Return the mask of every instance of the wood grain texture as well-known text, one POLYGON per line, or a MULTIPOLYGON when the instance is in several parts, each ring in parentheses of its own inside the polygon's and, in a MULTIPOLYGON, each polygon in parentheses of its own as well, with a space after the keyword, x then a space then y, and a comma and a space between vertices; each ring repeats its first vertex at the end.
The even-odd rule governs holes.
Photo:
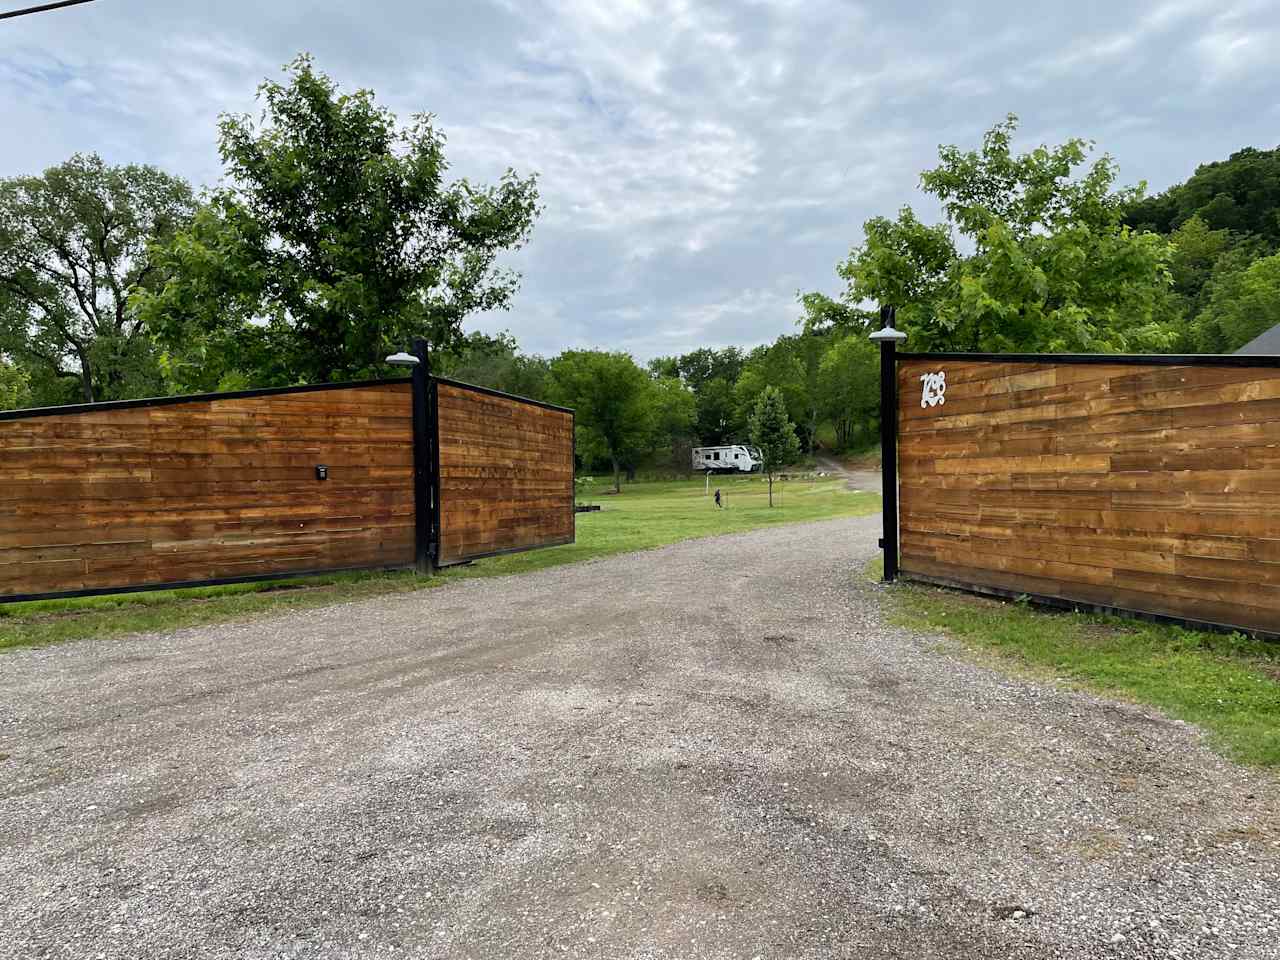
POLYGON ((1280 633, 1280 370, 1269 368, 959 361, 910 358, 898 363, 901 571, 959 583, 1280 633), (923 374, 946 374, 945 403, 922 406, 923 374))
POLYGON ((127 587, 346 568, 407 566, 413 563, 412 415, 409 386, 396 383, 69 413, 0 421, 0 597, 127 587), (327 465, 329 480, 316 480, 315 465, 327 465))
POLYGON ((574 542, 574 502, 573 415, 568 412, 446 383, 437 383, 440 484, 440 563, 452 563, 496 553, 574 542))

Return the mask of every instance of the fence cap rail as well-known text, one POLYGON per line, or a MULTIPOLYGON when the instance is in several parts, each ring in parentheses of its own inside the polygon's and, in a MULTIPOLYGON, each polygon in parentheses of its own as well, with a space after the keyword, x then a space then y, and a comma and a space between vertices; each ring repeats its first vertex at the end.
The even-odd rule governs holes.
POLYGON ((411 380, 406 377, 250 389, 237 391, 205 393, 29 408, 5 411, 0 411, 0 421, 14 420, 57 415, 69 415, 135 408, 143 408, 187 403, 208 402, 297 393, 404 385, 410 384, 411 380))
POLYGON ((1068 364, 1133 365, 1186 366, 1214 366, 1275 368, 1280 367, 1280 355, 1243 355, 1239 354, 1217 355, 1203 354, 1187 355, 1165 354, 1053 354, 945 352, 920 352, 898 351, 895 355, 899 361, 935 361, 1068 364))

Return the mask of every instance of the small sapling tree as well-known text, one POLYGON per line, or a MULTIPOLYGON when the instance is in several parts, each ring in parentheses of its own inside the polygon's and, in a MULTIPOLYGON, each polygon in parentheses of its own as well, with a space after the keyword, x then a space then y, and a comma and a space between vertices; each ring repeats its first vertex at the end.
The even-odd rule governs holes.
POLYGON ((800 453, 800 444, 793 424, 788 415, 785 399, 777 388, 769 386, 760 394, 749 421, 749 434, 751 442, 761 451, 762 468, 768 479, 769 507, 773 506, 772 491, 775 473, 779 468, 795 461, 800 453))

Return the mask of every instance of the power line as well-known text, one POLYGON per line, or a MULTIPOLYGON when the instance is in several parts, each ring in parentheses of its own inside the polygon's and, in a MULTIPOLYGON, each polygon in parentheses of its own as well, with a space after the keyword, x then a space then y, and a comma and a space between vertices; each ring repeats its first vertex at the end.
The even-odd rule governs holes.
POLYGON ((0 20, 57 9, 90 2, 93 0, 57 0, 57 1, 12 11, 0 12, 0 20))

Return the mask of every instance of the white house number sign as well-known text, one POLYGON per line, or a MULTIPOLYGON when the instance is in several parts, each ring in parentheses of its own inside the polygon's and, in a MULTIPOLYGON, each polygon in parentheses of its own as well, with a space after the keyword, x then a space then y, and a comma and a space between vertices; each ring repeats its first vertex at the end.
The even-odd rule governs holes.
POLYGON ((921 407, 925 408, 945 404, 945 392, 946 388, 945 371, 940 371, 936 373, 928 373, 921 375, 922 386, 921 407))

